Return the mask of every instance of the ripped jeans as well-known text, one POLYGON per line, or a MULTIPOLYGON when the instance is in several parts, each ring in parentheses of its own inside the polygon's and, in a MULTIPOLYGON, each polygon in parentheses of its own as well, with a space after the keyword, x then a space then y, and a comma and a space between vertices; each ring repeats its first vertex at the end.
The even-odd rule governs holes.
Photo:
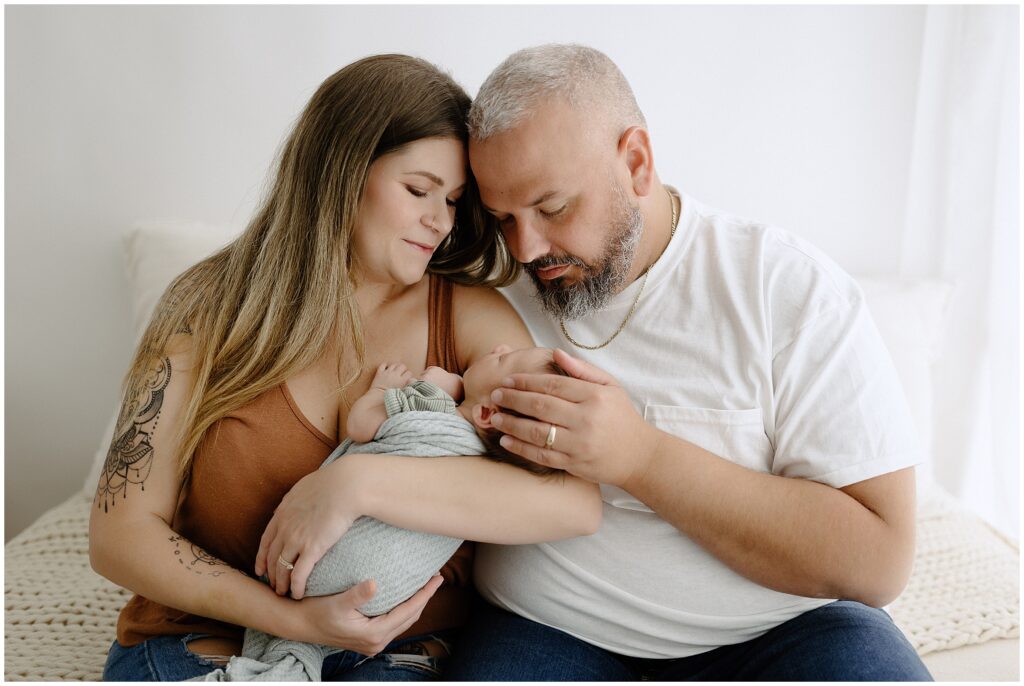
MULTIPOLYGON (((324 681, 423 681, 438 680, 446 656, 429 656, 421 644, 436 640, 450 654, 450 630, 428 635, 416 636, 393 641, 378 656, 370 657, 351 651, 338 652, 325 659, 322 676, 324 681)), ((156 637, 128 648, 123 647, 115 640, 110 649, 102 677, 104 681, 180 681, 203 675, 225 665, 188 650, 187 646, 191 641, 207 637, 206 633, 156 637)))

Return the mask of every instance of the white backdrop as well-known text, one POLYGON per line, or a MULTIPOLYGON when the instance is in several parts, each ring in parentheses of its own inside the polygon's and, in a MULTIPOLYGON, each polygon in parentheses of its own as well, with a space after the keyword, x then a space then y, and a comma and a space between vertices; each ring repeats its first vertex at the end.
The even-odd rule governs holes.
POLYGON ((9 6, 5 8, 6 56, 6 440, 5 534, 8 538, 78 488, 113 406, 132 344, 119 238, 137 220, 179 218, 242 227, 253 210, 277 147, 317 84, 339 67, 369 53, 400 52, 421 56, 450 70, 472 95, 498 61, 520 47, 551 41, 587 43, 610 54, 631 81, 652 133, 661 178, 710 204, 783 226, 809 239, 853 273, 898 274, 903 267, 900 245, 906 232, 912 149, 928 7, 869 7, 375 6, 164 6, 9 6))

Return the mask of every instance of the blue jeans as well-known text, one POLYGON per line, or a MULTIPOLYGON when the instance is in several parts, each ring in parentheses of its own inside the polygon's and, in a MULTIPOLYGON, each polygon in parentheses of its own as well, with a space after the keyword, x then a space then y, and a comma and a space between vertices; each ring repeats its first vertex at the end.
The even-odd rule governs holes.
POLYGON ((648 659, 623 656, 598 648, 560 631, 504 611, 480 601, 457 643, 442 677, 455 681, 802 681, 933 681, 914 649, 885 612, 851 601, 837 601, 799 616, 748 642, 721 647, 690 657, 670 659, 648 659))
MULTIPOLYGON (((204 634, 190 634, 182 636, 160 636, 125 649, 115 640, 110 649, 102 677, 104 681, 180 681, 203 675, 223 665, 217 664, 189 650, 186 645, 193 640, 208 637, 204 634)), ((426 681, 439 679, 441 665, 446 658, 401 653, 401 647, 407 644, 435 639, 445 642, 449 631, 432 635, 413 637, 394 641, 381 653, 371 658, 348 650, 326 657, 323 666, 322 677, 324 681, 426 681)))

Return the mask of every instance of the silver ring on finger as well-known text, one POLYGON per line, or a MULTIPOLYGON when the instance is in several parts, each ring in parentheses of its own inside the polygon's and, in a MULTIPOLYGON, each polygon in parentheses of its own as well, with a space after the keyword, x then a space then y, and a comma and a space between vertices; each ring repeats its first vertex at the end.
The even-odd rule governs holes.
POLYGON ((557 431, 555 425, 551 424, 545 440, 545 448, 550 449, 553 447, 554 442, 556 438, 557 431))
POLYGON ((278 563, 286 569, 290 571, 294 569, 294 563, 286 561, 283 556, 279 556, 278 563))

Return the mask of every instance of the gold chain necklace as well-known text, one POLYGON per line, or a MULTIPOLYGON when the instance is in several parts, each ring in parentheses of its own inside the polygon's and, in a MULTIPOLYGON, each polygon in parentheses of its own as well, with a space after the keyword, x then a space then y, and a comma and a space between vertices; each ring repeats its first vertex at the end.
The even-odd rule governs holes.
MULTIPOLYGON (((560 319, 561 330, 566 339, 579 348, 589 350, 601 349, 611 343, 623 330, 635 312, 644 289, 649 273, 660 257, 660 256, 643 272, 641 285, 628 312, 615 332, 604 342, 593 346, 584 344, 577 341, 570 335, 566 328, 564 319, 560 319)), ((672 213, 672 217, 670 233, 670 243, 677 227, 678 216, 674 197, 671 191, 666 187, 666 191, 669 196, 672 213)))

